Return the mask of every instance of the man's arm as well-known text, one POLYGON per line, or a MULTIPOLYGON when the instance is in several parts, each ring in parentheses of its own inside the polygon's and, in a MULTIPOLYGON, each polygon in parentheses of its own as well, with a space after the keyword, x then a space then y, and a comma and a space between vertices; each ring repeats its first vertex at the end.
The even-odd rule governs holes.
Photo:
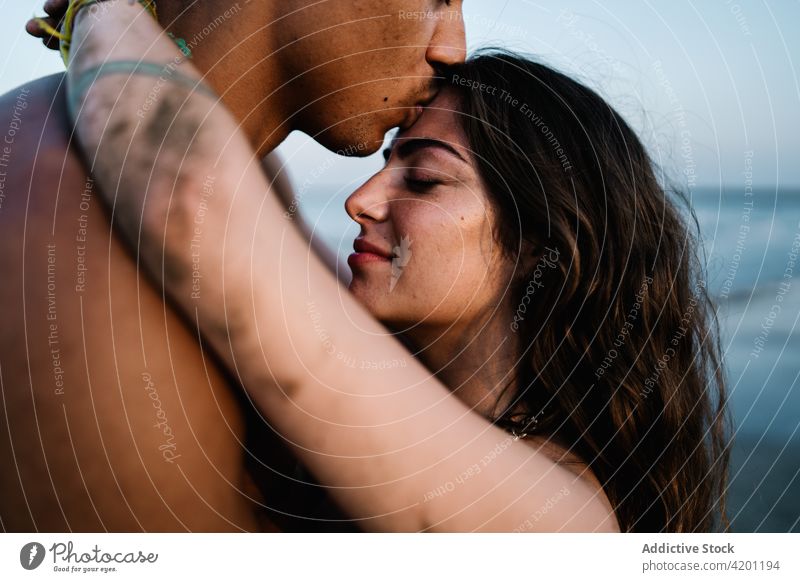
POLYGON ((0 531, 218 531, 256 529, 255 503, 249 500, 243 461, 245 434, 243 407, 217 363, 203 351, 191 331, 137 269, 135 260, 112 232, 109 219, 96 188, 71 144, 63 91, 63 74, 31 83, 0 97, 0 336, 0 531))

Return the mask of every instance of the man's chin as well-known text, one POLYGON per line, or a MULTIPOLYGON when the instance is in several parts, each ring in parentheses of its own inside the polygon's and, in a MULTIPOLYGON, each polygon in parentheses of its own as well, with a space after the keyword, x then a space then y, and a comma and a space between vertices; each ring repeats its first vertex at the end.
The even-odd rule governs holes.
POLYGON ((354 124, 342 124, 338 127, 320 133, 313 138, 328 150, 346 157, 364 157, 369 156, 381 150, 384 142, 385 135, 392 127, 383 128, 383 124, 352 123, 354 124))
POLYGON ((340 155, 347 157, 367 157, 381 150, 383 142, 383 136, 382 138, 369 140, 351 142, 344 146, 336 149, 335 152, 340 155))

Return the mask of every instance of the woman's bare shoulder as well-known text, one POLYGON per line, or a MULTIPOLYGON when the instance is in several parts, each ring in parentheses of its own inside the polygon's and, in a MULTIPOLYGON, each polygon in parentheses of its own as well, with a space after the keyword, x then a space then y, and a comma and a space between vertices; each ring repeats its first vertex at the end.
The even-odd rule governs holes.
POLYGON ((548 458, 554 465, 570 472, 579 480, 593 489, 596 493, 593 501, 603 507, 609 516, 609 524, 603 531, 619 531, 619 527, 614 510, 603 488, 601 483, 585 461, 567 447, 546 436, 532 435, 521 440, 532 449, 548 458))

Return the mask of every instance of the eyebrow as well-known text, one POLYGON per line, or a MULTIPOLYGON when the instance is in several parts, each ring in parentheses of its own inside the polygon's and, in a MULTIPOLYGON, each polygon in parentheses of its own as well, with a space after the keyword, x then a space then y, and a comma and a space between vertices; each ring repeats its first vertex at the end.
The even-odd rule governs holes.
POLYGON ((418 151, 428 148, 438 148, 443 150, 456 157, 463 162, 467 163, 463 156, 451 145, 446 142, 432 138, 395 138, 388 149, 384 150, 384 158, 388 160, 389 154, 396 149, 398 154, 401 158, 405 158, 418 151))

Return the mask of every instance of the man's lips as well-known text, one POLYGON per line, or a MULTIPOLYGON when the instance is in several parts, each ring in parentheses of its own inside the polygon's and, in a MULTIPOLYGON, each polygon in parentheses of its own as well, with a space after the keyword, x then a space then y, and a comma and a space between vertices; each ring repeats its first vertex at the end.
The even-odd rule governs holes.
POLYGON ((382 262, 389 263, 395 257, 392 253, 375 244, 369 242, 360 237, 355 239, 353 245, 355 252, 348 257, 348 264, 352 267, 374 262, 382 262))
POLYGON ((419 119, 423 113, 425 105, 418 104, 410 108, 403 123, 399 126, 401 131, 405 131, 411 128, 419 119))
POLYGON ((423 99, 416 102, 416 104, 408 108, 404 122, 400 125, 400 129, 404 131, 408 129, 414 125, 423 113, 425 108, 435 99, 438 93, 438 89, 432 88, 427 91, 427 96, 423 99))

